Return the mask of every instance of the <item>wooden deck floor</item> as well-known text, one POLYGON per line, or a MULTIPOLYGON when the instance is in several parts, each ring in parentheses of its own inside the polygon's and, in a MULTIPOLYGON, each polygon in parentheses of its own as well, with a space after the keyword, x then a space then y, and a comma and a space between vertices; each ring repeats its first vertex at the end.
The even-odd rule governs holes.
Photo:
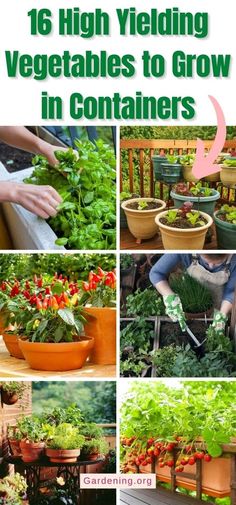
POLYGON ((152 490, 144 489, 136 490, 130 489, 120 491, 120 500, 119 505, 198 505, 209 504, 210 502, 201 501, 190 497, 175 493, 159 487, 157 490, 153 489, 152 490))
MULTIPOLYGON (((120 235, 120 250, 130 250, 134 249, 139 250, 163 250, 163 246, 160 234, 158 234, 153 238, 148 240, 144 240, 141 244, 137 244, 135 239, 129 231, 128 229, 122 229, 120 235)), ((211 242, 206 244, 204 248, 206 250, 217 250, 217 245, 215 231, 213 227, 213 234, 211 242)))
POLYGON ((114 378, 116 375, 116 367, 113 365, 101 365, 87 364, 81 369, 73 371, 61 372, 45 372, 34 370, 30 368, 25 360, 19 359, 14 358, 9 355, 3 342, 0 336, 0 377, 24 378, 37 377, 37 379, 47 378, 54 379, 72 378, 74 379, 82 377, 83 378, 100 378, 98 377, 114 378))

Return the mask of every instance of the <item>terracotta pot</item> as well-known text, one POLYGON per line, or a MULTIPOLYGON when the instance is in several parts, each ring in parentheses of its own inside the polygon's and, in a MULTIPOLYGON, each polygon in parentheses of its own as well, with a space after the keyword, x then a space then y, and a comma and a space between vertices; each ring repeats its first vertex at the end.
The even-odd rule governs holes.
POLYGON ((206 219, 207 223, 203 226, 195 228, 190 229, 186 229, 174 228, 170 226, 165 225, 160 222, 161 218, 165 217, 168 211, 165 211, 156 216, 155 221, 160 230, 162 238, 164 249, 173 250, 180 250, 184 249, 189 250, 199 250, 203 249, 206 235, 208 229, 213 223, 212 217, 203 212, 200 212, 200 215, 206 219))
POLYGON ((86 360, 89 356, 94 344, 94 338, 86 336, 87 337, 81 337, 81 341, 65 343, 45 343, 31 342, 19 339, 20 348, 27 362, 32 369, 50 371, 66 371, 79 369, 84 365, 86 360))
POLYGON ((20 348, 19 343, 19 339, 18 335, 14 334, 10 334, 4 333, 3 335, 3 339, 8 351, 10 355, 18 359, 24 359, 24 356, 20 348))
POLYGON ((107 365, 116 364, 116 309, 107 307, 100 308, 96 307, 85 307, 85 318, 88 313, 87 323, 85 325, 85 333, 94 337, 94 345, 90 359, 92 363, 107 365))
POLYGON ((30 442, 26 440, 21 440, 20 443, 20 448, 22 456, 22 460, 27 463, 30 462, 38 461, 43 454, 45 449, 45 443, 43 442, 38 442, 36 443, 30 442))
POLYGON ((155 218, 159 212, 166 208, 166 203, 162 200, 150 198, 137 198, 124 201, 121 206, 125 212, 127 219, 129 229, 132 235, 136 238, 138 243, 145 239, 149 239, 153 237, 157 234, 157 229, 155 223, 155 218), (154 201, 162 205, 158 208, 149 210, 139 210, 131 209, 127 208, 127 205, 134 202, 141 202, 143 201, 149 202, 154 201))
POLYGON ((19 399, 17 394, 15 393, 10 393, 2 389, 1 392, 1 399, 3 403, 7 405, 11 405, 15 404, 18 400, 19 399))
POLYGON ((98 459, 100 455, 98 454, 100 453, 91 453, 87 455, 86 456, 86 460, 89 461, 94 461, 98 459))
MULTIPOLYGON (((211 462, 208 463, 204 461, 202 463, 202 490, 206 495, 222 498, 230 495, 230 480, 231 458, 220 457, 222 458, 213 458, 211 462)), ((157 478, 163 482, 171 482, 171 471, 169 467, 160 468, 157 463, 156 470, 157 478)), ((177 485, 194 491, 196 488, 195 480, 188 479, 179 474, 177 478, 177 485)), ((184 472, 195 475, 196 471, 196 465, 186 465, 184 468, 184 472)))
POLYGON ((199 179, 196 179, 192 172, 192 166, 190 165, 183 165, 182 168, 183 177, 186 182, 198 182, 199 179))
POLYGON ((80 454, 80 449, 69 450, 61 449, 54 449, 46 448, 46 454, 49 458, 51 462, 58 463, 72 463, 76 462, 80 454))
POLYGON ((20 441, 21 440, 12 439, 8 439, 8 441, 11 453, 14 456, 21 456, 20 441))

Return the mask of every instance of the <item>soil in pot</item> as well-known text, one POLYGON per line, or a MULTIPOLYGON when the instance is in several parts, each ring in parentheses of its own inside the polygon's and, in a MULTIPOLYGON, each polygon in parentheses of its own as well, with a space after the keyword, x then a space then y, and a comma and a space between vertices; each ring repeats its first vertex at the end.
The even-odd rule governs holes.
POLYGON ((26 360, 32 369, 50 371, 68 371, 82 368, 91 352, 94 344, 94 338, 87 336, 85 337, 80 337, 81 340, 77 342, 55 343, 46 343, 30 342, 26 340, 19 340, 19 344, 26 360))
POLYGON ((18 400, 18 395, 15 393, 10 393, 6 391, 3 390, 5 389, 2 389, 1 394, 1 399, 3 403, 7 405, 11 405, 15 404, 18 400))
MULTIPOLYGON (((145 207, 142 211, 150 210, 154 209, 158 209, 158 208, 162 207, 162 204, 158 202, 154 201, 149 201, 145 207)), ((139 208, 139 204, 136 200, 135 202, 127 204, 127 208, 136 210, 140 210, 139 208)))
POLYGON ((48 456, 51 462, 58 463, 75 463, 77 460, 80 454, 80 449, 67 450, 63 449, 64 450, 58 449, 53 449, 47 448, 46 451, 46 456, 48 456))
MULTIPOLYGON (((161 223, 172 228, 187 229, 192 229, 201 228, 201 225, 199 224, 192 225, 188 220, 182 217, 179 217, 178 220, 177 220, 170 225, 167 220, 166 217, 163 217, 159 219, 161 223)), ((200 220, 204 222, 204 224, 207 224, 207 220, 202 216, 201 216, 200 220)))
POLYGON ((38 461, 43 454, 45 449, 45 444, 46 443, 42 442, 33 443, 26 440, 21 440, 20 443, 20 447, 22 456, 22 460, 27 463, 32 463, 30 462, 38 461))
POLYGON ((24 356, 20 348, 19 344, 19 340, 18 335, 14 334, 3 333, 3 339, 6 347, 10 355, 18 359, 24 359, 24 356))

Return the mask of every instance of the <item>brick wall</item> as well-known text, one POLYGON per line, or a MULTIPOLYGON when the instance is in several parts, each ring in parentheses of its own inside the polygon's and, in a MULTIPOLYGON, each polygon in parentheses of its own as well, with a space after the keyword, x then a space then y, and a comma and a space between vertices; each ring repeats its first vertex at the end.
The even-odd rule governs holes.
MULTIPOLYGON (((32 411, 32 389, 31 382, 24 381, 29 386, 25 392, 23 398, 14 404, 9 406, 2 403, 0 405, 0 477, 6 475, 10 469, 7 465, 1 462, 3 457, 8 454, 8 445, 6 435, 8 425, 14 425, 21 414, 30 414, 32 411)), ((0 383, 3 384, 4 380, 0 383)))

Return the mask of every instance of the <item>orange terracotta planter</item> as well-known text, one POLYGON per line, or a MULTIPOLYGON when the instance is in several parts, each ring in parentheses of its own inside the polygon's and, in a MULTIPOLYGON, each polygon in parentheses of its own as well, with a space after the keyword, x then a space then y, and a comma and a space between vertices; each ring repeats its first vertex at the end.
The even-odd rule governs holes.
POLYGON ((12 439, 8 439, 8 441, 11 453, 14 456, 21 456, 20 441, 21 440, 12 439))
POLYGON ((10 393, 2 389, 1 394, 1 399, 3 403, 7 405, 11 405, 15 404, 18 400, 19 398, 17 394, 15 393, 10 393))
POLYGON ((46 450, 46 454, 49 458, 51 462, 58 463, 75 463, 77 460, 80 454, 80 449, 68 450, 62 449, 64 450, 57 449, 53 449, 47 448, 46 450))
POLYGON ((20 446, 22 458, 23 461, 27 463, 30 462, 38 461, 43 454, 45 449, 45 443, 43 442, 33 443, 26 440, 21 440, 20 442, 20 446))
MULTIPOLYGON (((204 461, 202 463, 202 491, 206 494, 210 496, 222 498, 230 495, 231 458, 221 457, 219 458, 213 458, 211 462, 208 463, 204 461)), ((157 463, 156 470, 156 474, 158 479, 163 482, 171 482, 171 471, 169 467, 160 468, 157 463)), ((196 489, 195 480, 188 479, 184 477, 180 473, 177 479, 177 485, 194 491, 196 489)), ((196 466, 186 465, 184 469, 184 472, 195 475, 196 471, 196 466)))
POLYGON ((18 335, 14 334, 11 334, 3 333, 3 339, 8 351, 10 355, 18 359, 24 359, 24 356, 20 348, 19 343, 19 339, 18 335))
POLYGON ((95 307, 85 307, 85 318, 88 314, 87 323, 85 326, 85 333, 94 337, 94 347, 91 356, 91 362, 96 364, 107 365, 116 364, 116 309, 105 307, 101 308, 95 307))
POLYGON ((19 346, 29 366, 33 369, 44 371, 68 371, 82 368, 90 354, 94 344, 94 339, 91 337, 85 336, 87 337, 81 337, 81 341, 65 343, 42 343, 26 341, 19 339, 19 346))

